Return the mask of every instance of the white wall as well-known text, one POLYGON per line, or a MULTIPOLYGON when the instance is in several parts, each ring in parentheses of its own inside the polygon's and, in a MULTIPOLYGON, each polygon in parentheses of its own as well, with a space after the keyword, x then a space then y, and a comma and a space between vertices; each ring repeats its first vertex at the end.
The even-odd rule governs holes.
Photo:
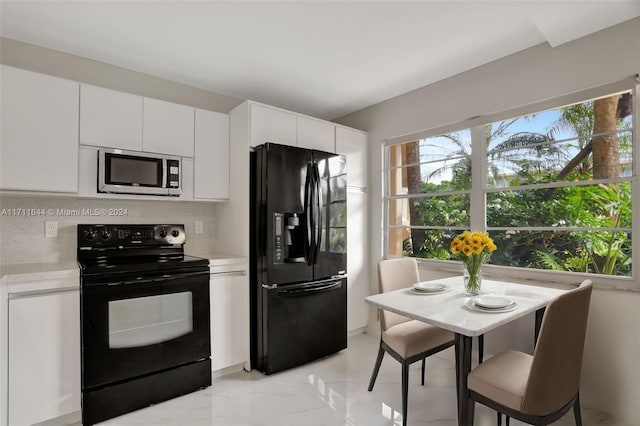
POLYGON ((185 253, 205 256, 218 252, 225 252, 216 239, 215 203, 174 201, 99 200, 83 199, 72 197, 55 197, 12 195, 2 194, 0 198, 0 211, 5 211, 0 218, 0 264, 75 261, 77 246, 76 225, 80 223, 161 223, 184 224, 187 237, 185 253), (75 216, 73 212, 85 209, 124 209, 118 211, 127 213, 120 216, 99 215, 93 216, 75 216), (15 209, 53 210, 54 214, 45 216, 11 215, 9 212, 15 209), (45 238, 44 231, 45 221, 58 221, 58 238, 45 238), (195 234, 195 220, 203 221, 203 234, 195 234))
MULTIPOLYGON (((369 132, 370 150, 370 169, 369 181, 371 222, 371 276, 376 277, 375 269, 377 261, 382 257, 382 147, 384 140, 429 129, 462 122, 472 117, 489 115, 624 79, 640 72, 640 17, 555 48, 543 44, 340 118, 337 122, 369 132)), ((640 293, 602 290, 596 290, 593 294, 584 360, 581 397, 583 404, 611 414, 635 425, 640 417, 640 376, 640 293)), ((522 340, 512 328, 497 336, 489 336, 486 349, 491 352, 518 339, 515 346, 522 346, 522 340)), ((529 329, 529 325, 522 322, 515 325, 515 330, 529 329)), ((371 292, 375 291, 377 283, 372 281, 371 292)), ((374 331, 377 326, 370 324, 369 330, 374 331)), ((375 314, 369 316, 375 323, 375 314)))

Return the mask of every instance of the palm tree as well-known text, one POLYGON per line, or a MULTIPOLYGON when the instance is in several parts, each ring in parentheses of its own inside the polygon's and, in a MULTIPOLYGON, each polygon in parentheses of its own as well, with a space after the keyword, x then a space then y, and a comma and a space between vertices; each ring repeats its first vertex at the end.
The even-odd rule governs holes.
POLYGON ((616 134, 592 137, 592 135, 604 132, 616 131, 619 120, 623 119, 632 114, 632 93, 625 93, 621 95, 616 95, 563 108, 561 117, 552 130, 553 131, 564 128, 569 128, 575 131, 579 138, 580 150, 565 166, 559 173, 556 179, 561 180, 567 177, 570 172, 577 169, 582 164, 582 171, 587 172, 593 169, 593 178, 620 177, 619 142, 616 134), (593 151, 592 162, 589 158, 593 151))

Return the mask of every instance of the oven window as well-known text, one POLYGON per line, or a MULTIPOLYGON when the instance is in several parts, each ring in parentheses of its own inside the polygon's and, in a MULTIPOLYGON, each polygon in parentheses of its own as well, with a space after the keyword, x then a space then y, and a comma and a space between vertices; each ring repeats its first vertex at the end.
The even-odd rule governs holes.
POLYGON ((109 326, 109 348, 126 348, 146 346, 168 341, 187 334, 193 332, 192 297, 192 292, 175 293, 112 301, 108 302, 109 326))
POLYGON ((161 168, 162 164, 162 159, 140 158, 123 156, 111 155, 107 164, 109 172, 109 183, 118 184, 134 184, 142 186, 162 186, 161 168))

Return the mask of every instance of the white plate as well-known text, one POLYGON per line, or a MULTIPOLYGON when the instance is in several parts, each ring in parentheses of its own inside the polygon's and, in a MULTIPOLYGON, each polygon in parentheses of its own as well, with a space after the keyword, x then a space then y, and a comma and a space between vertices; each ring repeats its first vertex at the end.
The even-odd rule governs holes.
POLYGON ((433 282, 421 282, 413 284, 413 289, 420 292, 441 292, 449 288, 447 285, 441 283, 433 282))
POLYGON ((409 287, 408 292, 415 295, 427 296, 432 295, 437 295, 445 293, 450 291, 451 289, 450 287, 446 286, 443 290, 437 291, 420 291, 413 289, 415 288, 410 288, 409 287))
POLYGON ((469 299, 464 302, 465 307, 473 311, 481 312, 486 313, 502 313, 509 312, 515 310, 518 306, 516 302, 514 302, 506 307, 500 308, 484 308, 480 306, 475 304, 472 299, 469 299))
POLYGON ((497 309, 504 308, 514 303, 514 301, 507 297, 495 295, 483 295, 472 298, 474 304, 487 309, 497 309))

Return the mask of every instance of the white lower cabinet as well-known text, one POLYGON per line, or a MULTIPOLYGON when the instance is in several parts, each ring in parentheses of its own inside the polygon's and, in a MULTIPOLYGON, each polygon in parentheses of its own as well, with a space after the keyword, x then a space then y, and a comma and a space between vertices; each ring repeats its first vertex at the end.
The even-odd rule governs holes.
POLYGON ((80 298, 78 288, 71 289, 56 289, 49 292, 13 293, 9 295, 8 351, 8 426, 32 425, 80 411, 81 392, 80 383, 80 298))
POLYGON ((212 370, 215 371, 245 363, 249 361, 249 297, 248 276, 245 270, 230 272, 214 273, 210 274, 211 324, 211 348, 212 370))

